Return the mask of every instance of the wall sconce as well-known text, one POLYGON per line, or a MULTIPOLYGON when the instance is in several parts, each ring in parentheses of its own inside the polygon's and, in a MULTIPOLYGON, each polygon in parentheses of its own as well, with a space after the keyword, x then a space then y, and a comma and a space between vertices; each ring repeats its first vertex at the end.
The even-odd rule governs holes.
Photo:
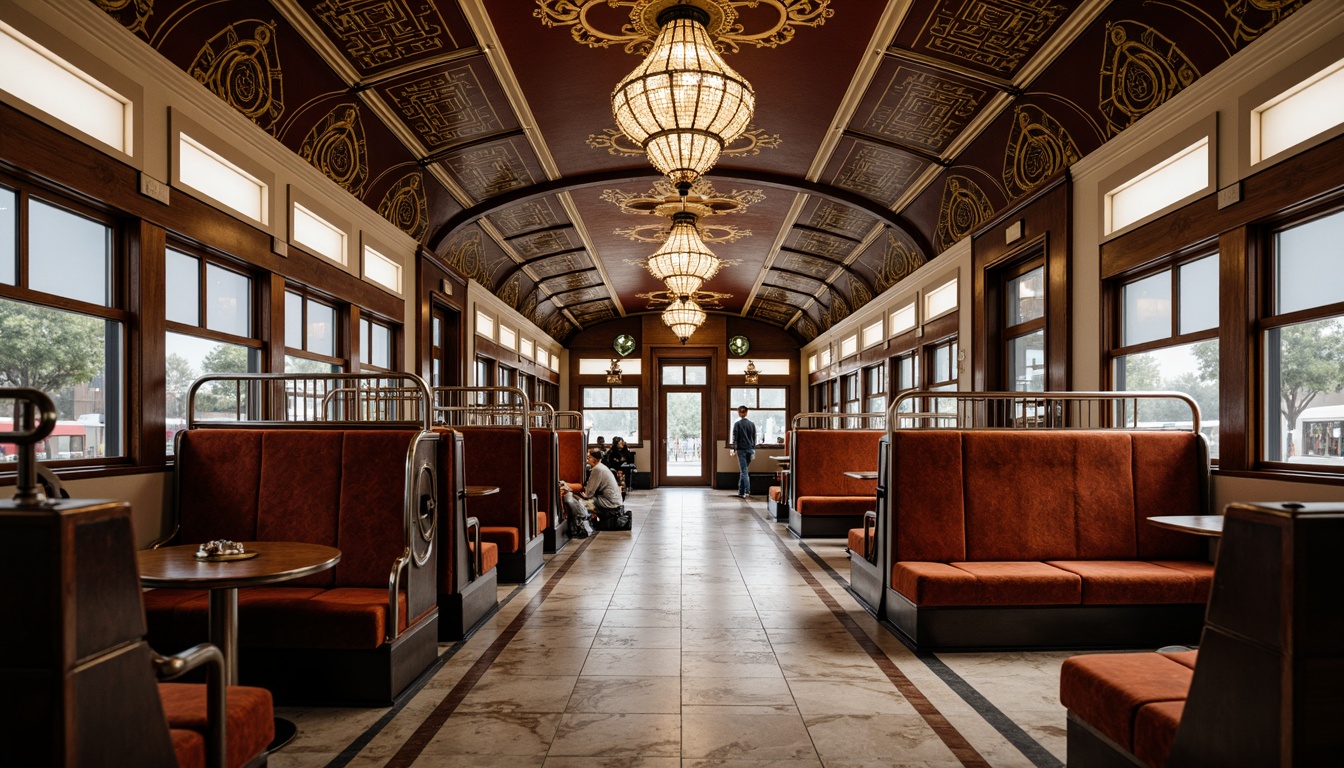
POLYGON ((606 372, 606 383, 611 384, 618 384, 622 383, 622 371, 619 365, 619 359, 612 359, 611 367, 606 372))
POLYGON ((749 361, 748 365, 744 372, 744 379, 746 384, 757 384, 759 381, 759 371, 755 368, 754 363, 755 362, 749 361))

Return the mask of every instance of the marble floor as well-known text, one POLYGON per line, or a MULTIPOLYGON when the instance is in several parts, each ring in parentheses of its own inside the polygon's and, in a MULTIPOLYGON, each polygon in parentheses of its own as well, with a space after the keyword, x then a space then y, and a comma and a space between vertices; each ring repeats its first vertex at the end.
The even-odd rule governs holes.
POLYGON ((641 767, 652 768, 767 768, 771 766, 840 768, 1064 765, 1066 714, 1057 697, 1059 665, 1070 653, 916 654, 875 622, 845 590, 849 565, 842 540, 798 540, 766 517, 762 499, 739 500, 725 491, 666 489, 632 492, 627 505, 635 513, 633 532, 606 532, 564 548, 527 586, 500 586, 501 609, 465 641, 441 647, 440 663, 418 689, 393 708, 278 708, 300 728, 296 740, 270 758, 270 766, 501 768, 641 767))

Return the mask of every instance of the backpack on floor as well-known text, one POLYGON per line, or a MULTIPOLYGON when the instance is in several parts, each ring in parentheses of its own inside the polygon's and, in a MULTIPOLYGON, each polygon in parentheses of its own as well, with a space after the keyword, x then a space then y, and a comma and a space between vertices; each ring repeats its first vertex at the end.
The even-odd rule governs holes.
POLYGON ((632 530, 632 514, 623 506, 614 509, 607 509, 597 508, 594 513, 600 518, 597 524, 598 530, 611 531, 619 531, 632 530))

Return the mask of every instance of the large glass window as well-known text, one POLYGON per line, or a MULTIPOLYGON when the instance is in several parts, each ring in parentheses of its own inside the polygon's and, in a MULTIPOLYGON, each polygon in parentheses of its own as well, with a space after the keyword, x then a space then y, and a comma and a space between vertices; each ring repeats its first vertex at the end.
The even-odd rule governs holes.
POLYGON ((870 413, 881 413, 886 411, 886 404, 887 378, 885 364, 879 364, 864 369, 864 377, 865 399, 864 411, 870 413))
POLYGON ((339 345, 337 319, 338 313, 335 307, 293 291, 286 291, 286 337, 285 373, 339 373, 344 369, 345 360, 338 356, 339 345))
POLYGON ((748 418, 757 426, 757 443, 762 446, 783 445, 790 418, 787 410, 788 390, 784 387, 730 387, 729 392, 729 429, 738 419, 736 408, 744 405, 749 409, 748 418))
POLYGON ((582 397, 585 421, 590 431, 590 439, 595 441, 601 435, 609 445, 614 437, 623 437, 629 445, 640 442, 639 429, 639 389, 635 387, 584 387, 582 397))
POLYGON ((392 350, 393 342, 393 331, 391 327, 380 322, 360 317, 360 357, 361 369, 373 369, 383 371, 391 371, 393 364, 392 350))
MULTIPOLYGON (((1120 284, 1118 293, 1119 317, 1118 322, 1119 346, 1112 350, 1114 389, 1124 391, 1178 391, 1190 395, 1201 408, 1201 430, 1209 439, 1212 457, 1218 456, 1219 380, 1218 303, 1219 279, 1218 254, 1205 254, 1120 284)), ((1178 402, 1158 400, 1139 404, 1138 422, 1143 426, 1180 428, 1191 426, 1190 410, 1178 402)))
POLYGON ((1044 264, 1009 277, 1005 282, 1005 355, 1007 386, 1012 391, 1043 391, 1045 387, 1045 299, 1044 264))
MULTIPOLYGON (((0 386, 34 386, 51 396, 58 411, 58 425, 53 436, 38 446, 39 460, 92 459, 124 455, 124 387, 125 329, 130 314, 120 308, 114 230, 110 221, 92 212, 16 187, 0 186, 0 386)), ((0 460, 14 458, 12 445, 0 449, 0 460)), ((11 416, 7 412, 0 416, 7 425, 11 416)))
MULTIPOLYGON (((165 439, 168 456, 173 454, 175 434, 185 428, 190 409, 189 390, 194 381, 204 375, 260 371, 262 342, 253 337, 252 280, 249 276, 171 246, 166 252, 165 306, 167 319, 165 397, 165 439)), ((247 403, 240 402, 238 388, 221 382, 205 385, 196 393, 195 414, 196 419, 237 418, 247 403)))
POLYGON ((1271 308, 1263 322, 1263 454, 1265 461, 1329 467, 1344 472, 1344 453, 1341 449, 1341 428, 1344 424, 1344 281, 1339 276, 1344 273, 1344 211, 1339 211, 1276 231, 1272 237, 1271 308))

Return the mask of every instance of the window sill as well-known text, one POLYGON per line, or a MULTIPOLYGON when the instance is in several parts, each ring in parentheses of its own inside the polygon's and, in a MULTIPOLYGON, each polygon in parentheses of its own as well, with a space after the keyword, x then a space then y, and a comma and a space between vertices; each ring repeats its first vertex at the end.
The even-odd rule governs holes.
POLYGON ((1303 472, 1274 469, 1238 470, 1224 470, 1214 467, 1211 474, 1215 477, 1227 477, 1266 480, 1336 486, 1344 486, 1344 475, 1330 472, 1303 472))

